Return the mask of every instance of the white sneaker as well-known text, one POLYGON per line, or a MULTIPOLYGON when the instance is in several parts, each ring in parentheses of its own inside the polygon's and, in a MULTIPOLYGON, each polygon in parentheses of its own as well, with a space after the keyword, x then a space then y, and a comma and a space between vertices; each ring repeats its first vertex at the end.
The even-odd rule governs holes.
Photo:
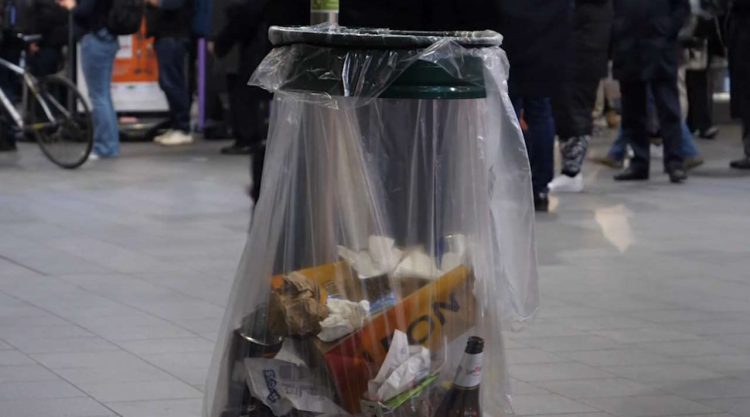
POLYGON ((193 142, 193 136, 189 133, 185 133, 179 130, 175 130, 168 136, 161 139, 160 144, 164 146, 176 146, 180 145, 189 144, 193 142))
POLYGON ((164 139, 169 136, 175 131, 171 129, 169 129, 163 133, 154 137, 153 141, 160 144, 163 140, 164 139))
POLYGON ((95 161, 100 159, 100 156, 92 151, 89 154, 87 157, 87 161, 89 162, 91 161, 95 161))
POLYGON ((582 173, 579 172, 575 177, 570 177, 563 174, 556 177, 551 181, 548 185, 550 192, 564 193, 578 193, 583 191, 584 187, 584 183, 582 173))

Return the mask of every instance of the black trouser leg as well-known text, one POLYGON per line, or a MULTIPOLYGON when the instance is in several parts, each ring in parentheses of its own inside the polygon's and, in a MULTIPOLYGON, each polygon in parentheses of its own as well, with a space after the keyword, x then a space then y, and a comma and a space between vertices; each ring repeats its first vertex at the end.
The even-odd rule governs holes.
POLYGON ((235 146, 240 147, 244 147, 249 146, 249 139, 243 121, 243 113, 247 111, 244 105, 243 96, 243 90, 248 87, 243 85, 239 82, 240 76, 235 73, 233 74, 227 74, 227 84, 229 99, 229 113, 232 130, 235 140, 235 146))
POLYGON ((690 129, 693 132, 697 130, 703 131, 713 126, 713 109, 712 84, 710 74, 708 70, 686 71, 686 83, 689 107, 687 118, 687 122, 690 129))
MULTIPOLYGON (((734 91, 740 96, 737 101, 739 104, 739 114, 743 126, 742 139, 745 157, 750 158, 750 71, 747 71, 747 77, 740 85, 741 86, 734 91)), ((750 69, 750 65, 748 65, 748 69, 750 69)))
POLYGON ((561 140, 565 140, 572 137, 591 135, 593 130, 593 119, 592 114, 595 104, 597 91, 600 79, 591 79, 589 80, 576 80, 566 83, 560 89, 560 93, 556 95, 552 98, 552 107, 555 120, 556 133, 561 140))
POLYGON ((663 140, 664 154, 664 166, 668 171, 677 168, 683 168, 684 162, 684 157, 682 151, 682 118, 679 100, 679 94, 676 80, 656 80, 651 82, 663 140))
MULTIPOLYGON (((10 101, 15 102, 20 96, 21 86, 19 77, 13 72, 3 67, 0 67, 0 87, 10 101)), ((1 35, 4 39, 2 45, 0 45, 0 57, 14 64, 18 64, 21 55, 22 47, 21 43, 14 38, 14 33, 7 32, 1 35)), ((14 123, 4 109, 0 105, 0 150, 4 150, 15 149, 15 142, 14 133, 10 126, 14 123)))
POLYGON ((593 122, 592 113, 595 105, 599 79, 579 79, 565 84, 561 88, 559 94, 552 98, 552 107, 555 120, 556 132, 559 138, 562 157, 562 173, 571 177, 575 176, 580 172, 589 144, 589 139, 593 131, 593 122))
POLYGON ((188 53, 189 40, 182 38, 165 37, 157 39, 154 44, 154 49, 156 53, 159 67, 159 84, 167 99, 172 120, 172 128, 186 133, 190 132, 190 111, 191 99, 185 64, 188 53))
POLYGON ((516 113, 520 116, 522 112, 528 126, 528 130, 524 135, 532 172, 532 184, 535 195, 548 192, 548 185, 554 175, 554 121, 551 108, 550 99, 545 97, 511 97, 516 113))
POLYGON ((622 136, 627 139, 634 152, 634 156, 631 162, 631 167, 635 170, 648 170, 650 161, 650 142, 646 131, 647 117, 647 84, 641 81, 625 80, 620 82, 622 97, 622 136))
POLYGON ((230 88, 230 103, 232 118, 232 124, 237 146, 243 147, 255 145, 266 139, 268 128, 268 122, 269 106, 271 95, 267 92, 257 87, 252 87, 247 85, 248 78, 236 74, 230 88))
POLYGON ((264 165, 264 161, 266 150, 265 145, 261 150, 252 154, 251 160, 251 164, 252 184, 250 194, 253 201, 257 204, 261 190, 261 186, 262 176, 264 165))

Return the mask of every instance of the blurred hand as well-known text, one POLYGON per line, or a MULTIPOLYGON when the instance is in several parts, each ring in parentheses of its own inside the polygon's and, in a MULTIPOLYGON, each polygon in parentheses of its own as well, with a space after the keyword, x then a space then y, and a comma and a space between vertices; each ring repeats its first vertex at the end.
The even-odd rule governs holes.
POLYGON ((76 0, 57 0, 57 4, 66 9, 71 10, 76 7, 76 0))
POLYGON ((158 8, 159 6, 159 0, 145 0, 147 4, 153 7, 158 8))
POLYGON ((207 51, 212 55, 216 54, 215 53, 215 43, 212 41, 208 41, 207 44, 207 51))
POLYGON ((31 55, 38 53, 40 49, 37 43, 34 42, 34 43, 29 44, 28 49, 30 54, 33 54, 31 55))

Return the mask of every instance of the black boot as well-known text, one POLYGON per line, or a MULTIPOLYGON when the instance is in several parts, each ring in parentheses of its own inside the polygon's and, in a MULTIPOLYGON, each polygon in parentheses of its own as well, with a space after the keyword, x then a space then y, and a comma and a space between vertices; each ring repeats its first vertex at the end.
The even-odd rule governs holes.
POLYGON ((730 162, 730 167, 734 169, 750 170, 750 127, 745 126, 743 130, 743 141, 745 156, 744 158, 736 160, 730 162))
POLYGON ((681 167, 676 167, 668 170, 668 174, 671 182, 677 184, 684 182, 687 178, 687 173, 685 169, 681 167))
POLYGON ((535 211, 540 212, 549 212, 549 200, 547 192, 540 192, 534 194, 534 203, 535 211))
POLYGON ((16 151, 16 145, 14 135, 12 131, 3 125, 4 121, 0 120, 0 152, 9 152, 16 151))
POLYGON ((735 160, 730 162, 730 167, 734 169, 746 170, 750 170, 750 157, 746 157, 741 159, 735 160))
POLYGON ((620 173, 614 176, 614 181, 645 181, 649 179, 649 168, 638 168, 631 166, 626 169, 620 173))
POLYGON ((220 149, 220 153, 224 155, 248 155, 251 153, 250 146, 237 144, 234 144, 220 149))
POLYGON ((13 152, 17 150, 15 143, 16 142, 5 142, 1 140, 0 141, 0 152, 13 152))

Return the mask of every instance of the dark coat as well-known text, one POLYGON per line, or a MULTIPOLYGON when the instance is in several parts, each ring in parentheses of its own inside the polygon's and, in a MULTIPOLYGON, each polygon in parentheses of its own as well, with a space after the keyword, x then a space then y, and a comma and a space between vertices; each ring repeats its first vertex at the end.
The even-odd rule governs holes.
POLYGON ((510 64, 510 74, 509 85, 511 95, 518 95, 530 97, 548 97, 556 94, 560 85, 570 78, 571 40, 573 5, 572 0, 501 0, 499 4, 500 21, 497 28, 504 37, 503 47, 507 53, 510 64))
POLYGON ((34 3, 34 21, 33 23, 34 27, 33 32, 42 36, 39 46, 60 47, 67 44, 68 38, 68 12, 63 8, 57 4, 56 0, 36 0, 34 3))
POLYGON ((611 33, 614 14, 612 0, 578 0, 576 3, 573 26, 572 46, 573 52, 573 77, 582 80, 598 79, 605 78, 608 74, 609 49, 611 40, 611 33))
POLYGON ((637 80, 676 79, 679 59, 678 35, 690 13, 689 0, 614 0, 615 19, 613 29, 613 57, 615 78, 622 80, 637 80))
POLYGON ((341 0, 340 21, 342 25, 356 27, 379 27, 410 30, 496 30, 504 36, 503 48, 507 53, 510 61, 511 93, 530 96, 550 96, 569 74, 569 66, 562 65, 569 56, 570 25, 572 18, 572 0, 345 0, 341 0))
POLYGON ((107 17, 112 4, 112 0, 79 0, 76 7, 73 11, 74 17, 76 36, 79 38, 87 33, 94 32, 106 26, 107 17))
POLYGON ((194 5, 192 0, 161 0, 158 8, 149 5, 146 9, 146 25, 148 37, 162 38, 166 37, 189 38, 192 34, 192 25, 193 21, 194 5))
POLYGON ((453 30, 482 30, 496 28, 499 20, 498 11, 498 0, 408 0, 340 0, 340 8, 339 21, 341 25, 351 27, 387 28, 397 30, 448 31, 453 30))
POLYGON ((746 122, 750 120, 750 0, 734 0, 734 7, 730 10, 727 28, 727 40, 729 56, 729 67, 731 79, 731 113, 734 118, 747 118, 746 122))
POLYGON ((219 30, 214 39, 216 54, 221 57, 228 53, 236 44, 240 49, 240 60, 238 72, 241 77, 249 77, 272 48, 268 38, 268 28, 273 25, 287 26, 298 25, 307 25, 310 21, 310 5, 309 0, 234 0, 226 9, 226 22, 224 27, 219 30))

